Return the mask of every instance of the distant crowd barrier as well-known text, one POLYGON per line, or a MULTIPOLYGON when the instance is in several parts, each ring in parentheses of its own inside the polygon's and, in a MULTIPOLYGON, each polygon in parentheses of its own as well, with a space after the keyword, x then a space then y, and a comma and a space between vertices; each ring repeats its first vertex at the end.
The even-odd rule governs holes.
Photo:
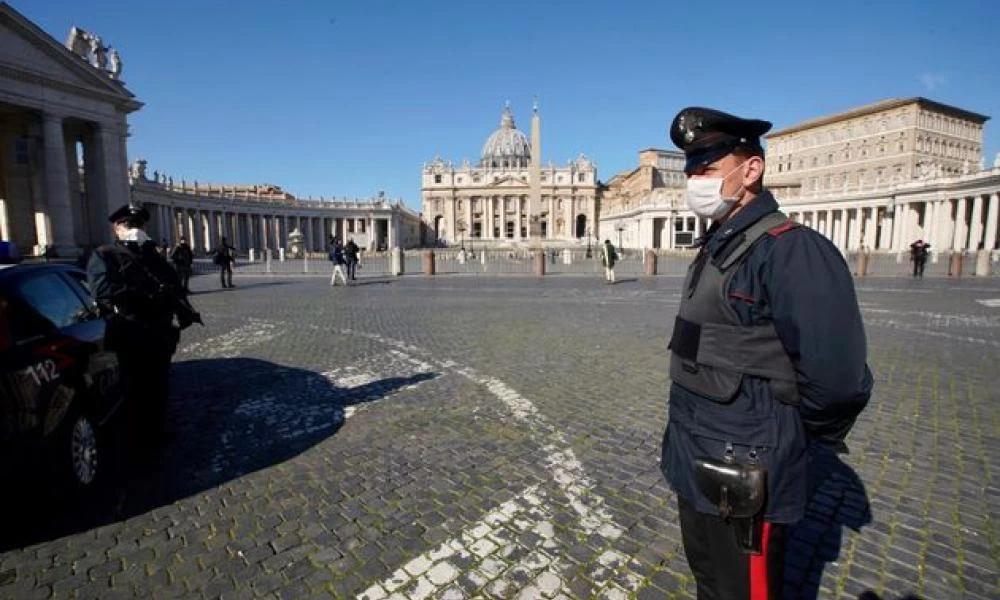
MULTIPOLYGON (((426 276, 467 275, 484 276, 510 275, 539 276, 589 275, 600 277, 603 273, 599 247, 595 246, 588 252, 586 248, 489 250, 448 248, 399 250, 362 254, 358 276, 381 276, 386 277, 414 274, 426 276)), ((619 276, 656 276, 683 277, 695 255, 694 250, 619 249, 615 270, 619 276)), ((302 258, 281 258, 281 253, 264 251, 238 257, 233 270, 238 275, 330 275, 332 266, 325 253, 310 253, 302 258)), ((925 265, 924 278, 1000 277, 1000 251, 981 250, 977 252, 942 252, 932 256, 925 265)), ((845 259, 855 277, 911 277, 913 267, 907 252, 848 252, 845 259)), ((209 258, 196 259, 193 269, 196 275, 216 272, 218 268, 209 258)))

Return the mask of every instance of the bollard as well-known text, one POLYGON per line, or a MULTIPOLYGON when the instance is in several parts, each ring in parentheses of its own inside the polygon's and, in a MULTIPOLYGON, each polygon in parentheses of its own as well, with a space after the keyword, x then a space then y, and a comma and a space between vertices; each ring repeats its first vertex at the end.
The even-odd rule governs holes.
POLYGON ((283 248, 279 248, 279 261, 284 263, 285 259, 285 249, 283 248))
POLYGON ((404 272, 404 254, 401 248, 394 248, 392 251, 392 276, 401 276, 404 272))
POLYGON ((988 276, 990 273, 990 250, 981 249, 977 251, 976 263, 974 274, 976 276, 988 276))
POLYGON ((868 253, 863 251, 859 251, 856 256, 855 275, 857 277, 864 277, 867 273, 868 257, 868 253))
POLYGON ((563 250, 563 264, 569 265, 572 264, 572 254, 571 249, 567 248, 563 250))
POLYGON ((435 253, 432 251, 425 251, 423 255, 423 271, 424 275, 429 276, 435 275, 435 253))
POLYGON ((961 252, 953 252, 951 256, 950 264, 949 269, 949 276, 957 277, 961 277, 962 273, 962 259, 963 257, 961 252))
POLYGON ((537 251, 533 254, 534 268, 534 276, 544 276, 546 271, 545 270, 545 253, 542 251, 537 251))
POLYGON ((645 250, 644 273, 647 276, 657 276, 657 262, 658 258, 655 252, 650 249, 645 250))
POLYGON ((255 249, 250 247, 249 251, 249 255, 248 262, 252 264, 255 260, 255 249))
POLYGON ((265 273, 272 273, 272 251, 269 249, 265 251, 264 257, 265 259, 265 273))

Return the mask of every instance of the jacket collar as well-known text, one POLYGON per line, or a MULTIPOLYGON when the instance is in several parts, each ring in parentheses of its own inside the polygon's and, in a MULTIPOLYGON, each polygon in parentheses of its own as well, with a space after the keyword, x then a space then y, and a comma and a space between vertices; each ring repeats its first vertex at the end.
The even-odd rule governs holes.
POLYGON ((733 217, 724 221, 714 223, 705 236, 703 243, 711 254, 725 246, 727 242, 765 216, 780 209, 777 202, 771 193, 765 189, 760 192, 754 200, 749 203, 733 217))

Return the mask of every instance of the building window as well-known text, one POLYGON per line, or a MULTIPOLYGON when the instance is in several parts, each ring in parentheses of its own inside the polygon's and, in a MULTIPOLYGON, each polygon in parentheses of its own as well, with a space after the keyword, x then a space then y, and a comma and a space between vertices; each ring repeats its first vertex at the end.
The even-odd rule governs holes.
POLYGON ((506 221, 506 238, 514 238, 514 227, 515 225, 513 221, 506 221))
POLYGON ((463 178, 462 177, 458 177, 457 180, 458 183, 462 183, 463 182, 463 178))
POLYGON ((474 221, 472 229, 472 238, 482 238, 482 222, 478 221, 474 221))
POLYGON ((434 183, 441 183, 442 179, 441 175, 437 174, 435 175, 434 176, 434 183))
POLYGON ((479 183, 481 182, 481 178, 479 175, 475 175, 474 177, 473 175, 473 182, 475 183, 479 183))
POLYGON ((578 176, 578 182, 584 182, 586 178, 585 174, 583 173, 579 173, 578 176))

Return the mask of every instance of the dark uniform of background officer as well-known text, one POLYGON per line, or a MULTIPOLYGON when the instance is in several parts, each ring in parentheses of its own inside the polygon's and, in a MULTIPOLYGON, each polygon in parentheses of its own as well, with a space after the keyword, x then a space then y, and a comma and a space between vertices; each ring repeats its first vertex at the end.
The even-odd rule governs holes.
POLYGON ((101 246, 93 252, 87 266, 88 277, 91 289, 108 322, 105 342, 118 356, 122 387, 127 406, 129 438, 134 449, 140 444, 148 448, 164 441, 169 369, 171 358, 177 346, 181 329, 200 319, 184 298, 177 274, 158 250, 157 245, 142 229, 150 216, 143 207, 125 205, 108 217, 113 224, 117 241, 113 244, 101 246))
POLYGON ((679 516, 686 556, 697 581, 698 598, 746 598, 781 597, 785 526, 802 519, 807 504, 807 445, 817 443, 839 447, 871 394, 873 379, 866 363, 866 338, 849 268, 838 249, 820 233, 785 219, 772 195, 761 187, 765 163, 759 137, 772 127, 767 121, 747 120, 709 109, 686 108, 675 117, 670 131, 672 141, 686 153, 687 203, 696 214, 713 221, 689 270, 671 340, 671 381, 668 423, 663 442, 661 469, 678 496, 679 516), (760 520, 760 552, 749 552, 737 544, 733 519, 722 520, 720 504, 730 509, 740 499, 722 494, 711 469, 695 467, 697 462, 740 468, 740 473, 765 472, 760 520))

